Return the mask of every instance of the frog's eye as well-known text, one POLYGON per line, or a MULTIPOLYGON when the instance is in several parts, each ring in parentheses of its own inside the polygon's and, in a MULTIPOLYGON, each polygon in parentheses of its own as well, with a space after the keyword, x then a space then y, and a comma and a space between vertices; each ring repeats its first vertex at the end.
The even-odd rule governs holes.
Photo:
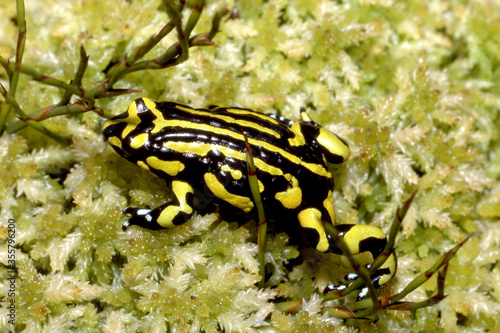
POLYGON ((301 128, 303 133, 309 140, 313 144, 322 152, 325 158, 328 163, 337 164, 343 163, 348 159, 350 152, 348 145, 345 141, 333 133, 313 121, 307 113, 304 108, 301 108, 300 115, 302 122, 301 128))
POLYGON ((300 110, 300 117, 303 123, 305 123, 316 126, 320 126, 320 125, 312 120, 306 111, 304 107, 301 107, 300 110))
POLYGON ((126 112, 115 116, 106 121, 103 126, 103 134, 113 146, 117 146, 117 140, 123 140, 134 130, 145 132, 148 132, 147 128, 150 127, 152 122, 155 117, 151 110, 156 110, 156 104, 152 100, 145 98, 141 98, 132 102, 129 106, 126 112))

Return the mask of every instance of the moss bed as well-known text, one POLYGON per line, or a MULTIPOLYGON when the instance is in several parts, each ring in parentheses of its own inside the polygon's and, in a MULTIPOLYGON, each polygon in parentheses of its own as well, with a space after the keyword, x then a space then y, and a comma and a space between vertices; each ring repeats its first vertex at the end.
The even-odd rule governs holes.
MULTIPOLYGON (((395 293, 466 236, 473 236, 450 262, 446 279, 446 298, 438 305, 413 312, 380 311, 372 320, 340 320, 323 313, 320 289, 342 277, 350 268, 342 258, 321 255, 289 243, 287 234, 270 234, 268 240, 269 275, 264 289, 258 289, 256 227, 253 221, 219 221, 217 215, 197 216, 181 227, 160 232, 134 228, 122 232, 124 206, 158 206, 171 198, 163 181, 119 157, 102 138, 103 118, 95 113, 50 118, 42 124, 72 142, 66 147, 30 128, 0 136, 0 262, 1 327, 4 331, 29 332, 218 332, 383 332, 387 331, 500 332, 500 115, 500 2, 485 0, 458 1, 382 0, 334 1, 322 0, 214 0, 207 3, 195 33, 209 31, 213 14, 223 6, 238 11, 224 20, 215 39, 216 47, 192 48, 188 62, 160 71, 141 71, 126 76, 118 86, 143 92, 98 101, 100 107, 114 114, 122 113, 133 99, 143 96, 201 107, 211 105, 240 106, 297 118, 300 107, 308 107, 312 118, 345 139, 353 151, 348 163, 334 171, 336 223, 370 223, 388 231, 398 207, 419 187, 397 239, 398 275, 381 293, 395 293), (7 237, 9 218, 16 221, 16 326, 9 324, 7 237), (273 298, 306 299, 299 312, 287 315, 276 310, 273 298), (285 265, 299 255, 295 265, 285 265)), ((158 31, 168 18, 159 1, 141 0, 26 1, 27 41, 23 63, 67 82, 74 76, 81 43, 91 57, 83 84, 92 85, 105 79, 102 72, 114 54, 129 51, 158 31)), ((21 75, 16 99, 26 112, 58 102, 62 92, 21 75)), ((14 54, 17 35, 15 0, 0 3, 0 55, 7 59, 14 54)), ((437 285, 435 277, 406 298, 413 302, 431 296, 437 285)), ((173 32, 151 53, 156 56, 177 39, 173 32)), ((0 69, 0 83, 7 85, 7 75, 0 69)), ((8 125, 18 120, 11 115, 8 125)))

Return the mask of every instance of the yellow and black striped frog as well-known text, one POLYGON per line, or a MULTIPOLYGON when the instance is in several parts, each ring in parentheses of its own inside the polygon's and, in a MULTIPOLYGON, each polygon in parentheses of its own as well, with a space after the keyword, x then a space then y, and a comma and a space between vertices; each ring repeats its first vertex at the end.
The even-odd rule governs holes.
MULTIPOLYGON (((321 252, 341 253, 337 245, 326 233, 323 224, 334 222, 333 179, 327 164, 342 164, 348 159, 350 151, 345 141, 313 121, 303 109, 299 121, 294 121, 281 117, 263 114, 249 109, 233 107, 214 107, 199 109, 171 102, 156 102, 147 98, 139 98, 131 103, 127 111, 110 119, 105 122, 103 132, 109 143, 117 152, 128 160, 164 179, 175 195, 174 200, 154 209, 128 207, 123 211, 131 217, 123 226, 135 225, 154 230, 180 225, 189 219, 195 211, 211 206, 253 217, 257 214, 248 179, 245 136, 252 151, 261 198, 267 220, 300 230, 315 249, 321 252)), ((383 232, 376 227, 364 225, 339 225, 335 226, 353 254, 370 251, 375 259, 382 251, 387 241, 383 232)), ((387 282, 395 272, 395 259, 393 254, 372 278, 376 287, 387 282)))

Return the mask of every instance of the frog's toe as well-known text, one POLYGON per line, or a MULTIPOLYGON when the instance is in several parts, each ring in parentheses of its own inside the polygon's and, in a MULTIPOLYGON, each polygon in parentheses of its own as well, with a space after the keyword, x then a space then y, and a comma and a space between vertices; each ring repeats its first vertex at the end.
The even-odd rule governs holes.
POLYGON ((151 215, 152 209, 146 208, 141 208, 127 207, 122 211, 126 214, 132 216, 122 225, 122 229, 125 231, 132 225, 136 225, 140 227, 152 230, 157 230, 162 228, 157 222, 155 218, 151 215))

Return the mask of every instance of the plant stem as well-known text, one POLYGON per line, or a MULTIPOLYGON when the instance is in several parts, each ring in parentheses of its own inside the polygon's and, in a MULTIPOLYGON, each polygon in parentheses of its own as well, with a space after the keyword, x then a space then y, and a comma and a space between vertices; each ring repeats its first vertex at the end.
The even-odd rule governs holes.
POLYGON ((16 113, 22 117, 24 122, 29 126, 52 138, 62 144, 67 146, 68 142, 64 138, 56 134, 51 132, 38 122, 34 120, 29 118, 26 114, 21 108, 13 96, 5 89, 3 85, 0 84, 0 93, 5 97, 6 103, 10 105, 16 112, 16 113))
MULTIPOLYGON (((24 52, 26 40, 26 35, 27 31, 26 27, 25 10, 24 0, 17 0, 16 3, 17 14, 18 34, 18 38, 16 48, 16 63, 21 65, 24 52)), ((10 80, 9 85, 9 92, 14 99, 17 88, 19 77, 19 72, 13 71, 11 75, 9 75, 10 80)), ((11 106, 6 105, 1 107, 0 114, 0 133, 2 133, 5 127, 5 123, 11 110, 11 106)))

